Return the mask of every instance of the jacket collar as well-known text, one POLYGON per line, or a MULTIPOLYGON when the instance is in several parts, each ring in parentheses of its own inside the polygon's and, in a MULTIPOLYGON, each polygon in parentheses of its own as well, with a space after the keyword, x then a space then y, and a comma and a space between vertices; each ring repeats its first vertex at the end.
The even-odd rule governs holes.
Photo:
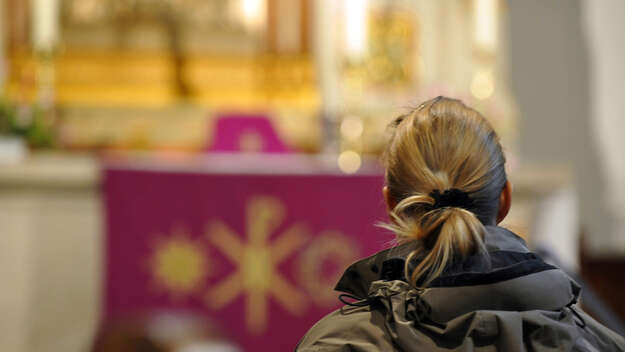
MULTIPOLYGON (((453 267, 429 288, 418 295, 431 307, 431 316, 434 321, 444 322, 465 313, 477 310, 496 310, 521 311, 537 309, 546 310, 556 310, 576 302, 580 292, 580 287, 562 271, 544 262, 537 256, 529 251, 523 239, 506 229, 494 226, 486 226, 485 243, 490 256, 488 265, 483 265, 483 257, 476 256, 453 267)), ((412 242, 385 250, 352 264, 346 271, 334 289, 348 293, 360 299, 370 298, 390 290, 379 288, 392 287, 416 294, 414 290, 399 278, 385 279, 385 269, 396 267, 403 274, 403 262, 417 244, 412 242), (402 265, 388 265, 399 259, 402 265)))
MULTIPOLYGON (((437 287, 454 286, 470 281, 485 284, 520 276, 525 273, 531 273, 556 268, 546 264, 534 254, 529 251, 525 242, 522 238, 507 229, 496 226, 486 226, 485 243, 487 249, 491 256, 491 263, 496 264, 491 268, 489 263, 487 268, 480 267, 483 263, 481 258, 475 257, 467 263, 462 263, 459 268, 454 268, 452 275, 443 278, 436 283, 437 287)), ((416 247, 417 243, 413 241, 384 250, 354 263, 348 267, 337 284, 335 290, 348 293, 359 298, 366 298, 373 282, 382 279, 401 279, 402 276, 393 278, 386 277, 388 268, 398 270, 403 274, 403 264, 399 265, 392 262, 398 259, 403 263, 405 259, 416 247)))

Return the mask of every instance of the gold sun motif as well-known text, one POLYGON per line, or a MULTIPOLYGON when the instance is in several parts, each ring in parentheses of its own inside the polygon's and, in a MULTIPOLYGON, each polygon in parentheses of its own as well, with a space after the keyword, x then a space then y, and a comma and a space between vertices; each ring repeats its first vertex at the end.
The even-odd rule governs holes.
POLYGON ((179 231, 174 233, 171 237, 160 238, 155 244, 155 248, 148 262, 151 272, 156 283, 159 287, 167 290, 174 298, 189 294, 200 288, 205 278, 209 273, 208 259, 205 254, 205 250, 197 243, 189 238, 187 234, 179 231))
POLYGON ((307 303, 305 295, 287 281, 278 270, 278 265, 306 243, 308 237, 300 225, 294 225, 286 230, 270 243, 268 238, 282 222, 285 212, 284 207, 277 199, 269 197, 258 197, 250 200, 246 209, 246 232, 247 242, 243 242, 237 234, 222 222, 215 222, 209 227, 208 236, 212 244, 237 266, 236 271, 218 284, 206 297, 207 303, 216 310, 225 306, 241 295, 246 295, 246 323, 249 330, 254 333, 262 333, 267 327, 268 296, 272 297, 289 312, 296 315, 305 311, 307 303))

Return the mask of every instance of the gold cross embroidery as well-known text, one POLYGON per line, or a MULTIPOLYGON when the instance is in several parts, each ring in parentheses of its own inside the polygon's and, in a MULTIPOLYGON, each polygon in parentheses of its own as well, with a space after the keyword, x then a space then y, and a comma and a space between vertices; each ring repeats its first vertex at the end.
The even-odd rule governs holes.
POLYGON ((303 313, 307 307, 307 300, 304 294, 286 280, 278 269, 278 265, 305 244, 308 238, 302 226, 297 224, 290 227, 271 242, 269 238, 284 219, 285 210, 281 202, 272 197, 257 197, 250 200, 246 208, 246 228, 247 242, 243 241, 230 227, 219 221, 213 223, 209 228, 207 235, 212 244, 237 266, 236 271, 216 285, 206 296, 206 302, 215 310, 227 305, 240 295, 246 294, 246 324, 252 333, 262 333, 267 327, 268 296, 272 297, 289 312, 296 315, 303 313))

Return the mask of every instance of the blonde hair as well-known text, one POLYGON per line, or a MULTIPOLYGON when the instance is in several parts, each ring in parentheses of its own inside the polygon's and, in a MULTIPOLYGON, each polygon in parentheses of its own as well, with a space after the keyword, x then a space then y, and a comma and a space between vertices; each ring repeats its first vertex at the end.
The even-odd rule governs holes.
POLYGON ((442 274, 445 268, 454 261, 479 252, 486 253, 484 242, 485 225, 494 224, 499 206, 499 196, 506 182, 505 160, 498 137, 487 120, 476 111, 464 105, 461 101, 444 97, 438 97, 422 104, 410 113, 399 117, 392 124, 394 130, 385 154, 386 179, 389 195, 397 203, 390 213, 392 223, 387 225, 396 235, 400 243, 416 239, 418 247, 410 256, 406 263, 406 275, 411 283, 418 287, 426 287, 442 274), (464 196, 470 202, 461 206, 454 204, 438 204, 439 195, 451 190, 464 196))

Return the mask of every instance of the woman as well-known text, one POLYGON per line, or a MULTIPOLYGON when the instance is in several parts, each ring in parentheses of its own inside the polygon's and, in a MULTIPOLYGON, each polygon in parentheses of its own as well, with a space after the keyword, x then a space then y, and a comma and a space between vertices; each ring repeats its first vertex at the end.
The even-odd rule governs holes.
POLYGON ((385 155, 386 185, 383 190, 392 223, 386 226, 396 233, 400 245, 373 255, 350 266, 335 288, 345 293, 339 297, 347 305, 318 322, 299 343, 296 351, 432 351, 443 350, 466 351, 547 351, 625 351, 625 340, 588 316, 576 306, 580 291, 579 286, 560 270, 546 263, 528 250, 523 240, 512 232, 497 226, 507 215, 511 202, 511 187, 506 177, 504 156, 497 136, 488 122, 477 112, 457 100, 439 97, 424 103, 408 115, 401 116, 392 123, 394 130, 385 155))

